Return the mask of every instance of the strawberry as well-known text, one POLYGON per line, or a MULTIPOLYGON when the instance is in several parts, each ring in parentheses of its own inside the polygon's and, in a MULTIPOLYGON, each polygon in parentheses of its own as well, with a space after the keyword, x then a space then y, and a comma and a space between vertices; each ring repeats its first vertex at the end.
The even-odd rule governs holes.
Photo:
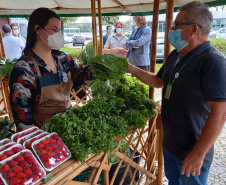
POLYGON ((59 157, 62 162, 65 158, 66 157, 62 154, 60 154, 59 157))
POLYGON ((44 173, 43 171, 38 169, 39 170, 34 171, 36 172, 34 173, 40 177, 41 177, 45 174, 44 173))
POLYGON ((0 157, 0 161, 1 161, 7 158, 7 155, 5 154, 1 154, 0 157))
POLYGON ((33 132, 38 130, 39 129, 35 128, 31 131, 33 132))
POLYGON ((39 153, 40 156, 46 155, 47 153, 48 152, 44 149, 41 149, 39 153))
POLYGON ((49 140, 45 139, 40 142, 44 145, 48 145, 49 144, 49 140))
POLYGON ((50 146, 53 148, 51 149, 55 149, 59 146, 55 143, 52 143, 50 146))
POLYGON ((28 149, 31 149, 32 147, 31 148, 32 142, 28 142, 26 145, 27 150, 28 149))
POLYGON ((18 134, 12 139, 15 141, 16 141, 20 138, 20 134, 18 134))
POLYGON ((38 135, 42 133, 42 131, 39 131, 35 134, 38 135))
POLYGON ((59 163, 61 161, 60 158, 56 157, 52 157, 55 159, 55 164, 59 163))
POLYGON ((47 133, 45 134, 43 134, 42 137, 44 137, 48 135, 47 133))
POLYGON ((11 171, 7 171, 6 175, 6 179, 11 179, 11 178, 16 176, 16 174, 15 173, 11 171))
POLYGON ((25 158, 28 158, 32 156, 33 155, 29 152, 23 152, 22 156, 25 158))
POLYGON ((35 159, 33 157, 29 157, 28 159, 27 157, 27 161, 29 165, 32 164, 36 163, 35 159))
POLYGON ((18 173, 23 171, 23 168, 20 166, 17 165, 13 167, 13 172, 17 174, 18 173))
POLYGON ((39 178, 39 176, 34 174, 33 174, 29 177, 29 181, 31 178, 33 183, 34 182, 38 180, 39 178))
POLYGON ((65 151, 64 153, 63 151, 63 155, 66 157, 70 155, 70 152, 69 151, 65 151))
POLYGON ((49 143, 55 143, 57 141, 55 139, 51 138, 47 139, 49 140, 49 143))
POLYGON ((23 137, 28 134, 25 133, 23 133, 19 136, 22 137, 23 137))
POLYGON ((62 153, 61 150, 57 149, 54 150, 54 151, 56 155, 60 155, 58 154, 62 153))
POLYGON ((19 173, 17 173, 16 176, 17 178, 22 179, 26 178, 26 174, 21 172, 19 173))
POLYGON ((19 164, 17 163, 19 162, 12 160, 11 160, 6 163, 10 166, 8 167, 13 167, 19 164))
POLYGON ((32 141, 33 142, 39 139, 37 138, 33 138, 32 141))
POLYGON ((56 142, 57 145, 63 145, 62 141, 58 140, 56 142))
POLYGON ((45 146, 41 143, 38 143, 35 147, 36 150, 39 150, 43 148, 45 146))
POLYGON ((30 165, 25 161, 21 161, 19 164, 20 166, 24 168, 25 166, 26 168, 30 165))
POLYGON ((63 145, 62 144, 59 148, 62 152, 67 151, 67 148, 63 145))
POLYGON ((29 180, 25 178, 21 180, 23 181, 20 182, 21 185, 27 185, 32 184, 27 181, 29 180))
MULTIPOLYGON (((39 169, 39 165, 35 164, 31 164, 33 165, 31 167, 32 171, 34 171, 39 169)), ((36 173, 36 175, 37 175, 37 174, 36 173)))
POLYGON ((5 154, 9 157, 15 154, 14 153, 12 150, 7 150, 9 151, 5 151, 4 154, 5 154))
POLYGON ((44 162, 50 161, 49 160, 49 156, 45 155, 41 157, 41 161, 44 162))
POLYGON ((16 177, 12 177, 10 180, 10 185, 15 185, 20 183, 20 179, 19 179, 16 177))
POLYGON ((10 143, 10 140, 6 140, 8 141, 4 141, 3 144, 4 145, 10 143))
POLYGON ((21 146, 22 144, 23 146, 23 143, 27 140, 23 139, 20 141, 21 146))
POLYGON ((32 131, 29 131, 25 134, 27 135, 32 133, 32 131))
POLYGON ((26 168, 24 172, 26 175, 26 176, 30 176, 32 173, 32 172, 31 168, 26 168))
POLYGON ((20 155, 18 155, 15 159, 15 161, 20 162, 24 160, 24 157, 20 155))
POLYGON ((22 149, 19 147, 13 147, 12 150, 13 151, 16 153, 20 152, 22 149))
POLYGON ((45 148, 46 151, 51 151, 52 149, 52 147, 48 145, 46 145, 45 148))
POLYGON ((55 156, 55 152, 49 151, 48 154, 49 157, 51 157, 55 156))
POLYGON ((59 140, 60 138, 61 137, 56 134, 55 134, 51 136, 53 137, 52 138, 56 140, 59 140))
POLYGON ((50 168, 54 166, 54 165, 49 162, 51 161, 47 161, 45 165, 47 167, 45 168, 50 168))
POLYGON ((2 173, 10 171, 10 168, 8 164, 3 164, 0 169, 1 174, 2 173))

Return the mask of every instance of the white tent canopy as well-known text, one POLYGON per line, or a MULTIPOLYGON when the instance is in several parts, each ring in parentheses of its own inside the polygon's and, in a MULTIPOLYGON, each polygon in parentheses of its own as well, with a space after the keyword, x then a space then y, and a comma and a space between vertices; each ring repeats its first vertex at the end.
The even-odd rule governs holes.
MULTIPOLYGON (((91 0, 0 0, 0 17, 21 16, 29 16, 32 11, 40 7, 46 7, 53 10, 58 14, 65 16, 80 16, 91 15, 91 0)), ((135 13, 140 15, 151 14, 153 10, 154 0, 102 0, 101 4, 102 10, 102 15, 119 14, 129 14, 134 15, 135 13)), ((210 6, 216 6, 226 4, 226 0, 200 0, 200 1, 209 5, 210 6)), ((174 7, 179 7, 191 1, 192 0, 175 0, 174 7)), ((160 0, 160 5, 159 9, 161 13, 165 12, 166 6, 166 1, 160 0)))

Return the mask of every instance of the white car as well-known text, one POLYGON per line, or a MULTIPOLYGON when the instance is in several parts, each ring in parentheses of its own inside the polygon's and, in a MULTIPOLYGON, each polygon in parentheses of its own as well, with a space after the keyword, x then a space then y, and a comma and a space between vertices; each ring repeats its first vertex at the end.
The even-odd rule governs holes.
POLYGON ((218 31, 214 31, 210 32, 209 37, 210 38, 222 38, 226 39, 226 28, 222 28, 220 29, 216 30, 218 31))
POLYGON ((73 39, 65 35, 64 36, 64 43, 67 44, 65 43, 70 43, 74 40, 73 39))
POLYGON ((163 62, 164 54, 164 38, 160 38, 162 39, 157 39, 156 54, 156 62, 159 63, 163 62))

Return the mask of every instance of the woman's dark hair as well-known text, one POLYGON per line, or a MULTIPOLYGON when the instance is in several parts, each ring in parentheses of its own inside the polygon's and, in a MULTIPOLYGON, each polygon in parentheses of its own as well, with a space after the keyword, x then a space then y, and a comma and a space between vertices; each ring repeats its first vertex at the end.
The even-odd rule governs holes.
POLYGON ((39 8, 35 10, 34 10, 31 15, 29 19, 28 25, 27 36, 27 40, 25 48, 25 50, 31 50, 33 48, 36 41, 36 31, 34 31, 34 29, 35 25, 39 25, 42 29, 43 28, 47 25, 50 18, 58 18, 60 21, 60 18, 54 11, 50 10, 47 8, 39 8))

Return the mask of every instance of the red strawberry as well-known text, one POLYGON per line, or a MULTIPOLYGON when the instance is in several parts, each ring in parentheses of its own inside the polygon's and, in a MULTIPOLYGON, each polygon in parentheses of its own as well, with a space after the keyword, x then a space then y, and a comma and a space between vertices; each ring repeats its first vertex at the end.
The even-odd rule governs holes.
POLYGON ((34 182, 38 180, 39 178, 39 176, 34 174, 33 174, 29 177, 29 181, 31 178, 33 183, 34 182))
POLYGON ((42 177, 44 174, 45 173, 41 170, 36 170, 35 173, 37 175, 40 177, 42 177))
POLYGON ((51 138, 47 139, 49 140, 49 143, 55 143, 57 141, 55 139, 51 138))
POLYGON ((55 159, 55 164, 59 163, 61 161, 60 158, 56 157, 52 157, 55 159))
POLYGON ((4 141, 3 144, 4 145, 10 143, 10 140, 6 140, 8 141, 4 141))
POLYGON ((42 131, 39 131, 35 134, 38 135, 42 133, 42 131))
POLYGON ((32 173, 32 172, 31 168, 26 168, 24 172, 26 175, 26 176, 30 176, 32 173))
POLYGON ((32 147, 31 148, 32 142, 28 142, 26 145, 27 150, 28 149, 31 149, 32 147))
POLYGON ((0 169, 1 174, 2 173, 10 171, 10 168, 8 164, 3 164, 0 169))
POLYGON ((62 162, 65 158, 66 157, 62 154, 60 154, 59 157, 62 162))
POLYGON ((16 176, 17 178, 22 179, 26 178, 26 174, 21 172, 19 173, 17 173, 16 176))
POLYGON ((12 150, 13 151, 16 153, 20 152, 22 149, 19 147, 13 147, 12 150))
POLYGON ((52 148, 53 149, 55 149, 59 146, 57 144, 53 143, 50 145, 52 148))
POLYGON ((49 161, 49 157, 46 155, 45 155, 41 157, 41 161, 44 162, 45 162, 49 161))
POLYGON ((7 158, 7 155, 5 154, 1 154, 0 157, 0 161, 1 161, 7 158))
POLYGON ((15 173, 11 171, 7 171, 6 175, 6 179, 11 179, 11 178, 16 176, 16 174, 15 173))
POLYGON ((31 184, 27 181, 29 180, 25 178, 19 183, 22 185, 26 185, 31 184))
POLYGON ((69 151, 65 151, 64 153, 63 151, 64 156, 66 157, 70 155, 70 152, 69 151))
POLYGON ((59 140, 60 138, 61 137, 56 134, 55 134, 51 136, 53 137, 52 138, 56 140, 59 140))
POLYGON ((27 135, 32 133, 32 131, 29 131, 25 134, 27 135))
POLYGON ((20 134, 18 134, 12 139, 15 141, 16 141, 20 138, 20 134))
POLYGON ((54 151, 57 156, 59 154, 62 153, 61 150, 57 149, 54 150, 54 151))
POLYGON ((20 155, 18 155, 15 159, 15 161, 20 162, 24 160, 24 157, 20 155))
POLYGON ((31 157, 27 158, 27 160, 28 164, 32 164, 36 163, 35 159, 32 157, 31 157))
POLYGON ((45 148, 46 151, 48 151, 52 150, 52 147, 48 145, 46 145, 45 148))
POLYGON ((41 149, 39 153, 41 157, 42 156, 47 154, 47 152, 45 149, 41 149))
POLYGON ((27 168, 29 166, 28 162, 24 161, 21 161, 19 165, 24 168, 25 166, 27 168))
POLYGON ((27 140, 23 139, 20 141, 21 146, 22 144, 23 146, 23 143, 27 140))
POLYGON ((51 161, 47 161, 45 165, 47 167, 45 168, 50 168, 54 166, 54 165, 49 162, 51 161))
POLYGON ((39 139, 37 138, 33 138, 32 141, 33 142, 39 139))
POLYGON ((43 148, 45 146, 41 143, 38 143, 35 147, 36 150, 39 150, 43 148))
POLYGON ((23 133, 19 136, 22 137, 23 137, 28 134, 25 133, 23 133))
POLYGON ((6 163, 10 166, 8 167, 13 167, 19 164, 17 163, 19 162, 12 160, 11 160, 6 163))
POLYGON ((39 165, 35 164, 31 164, 33 165, 31 167, 32 171, 38 170, 39 169, 39 165))
POLYGON ((59 149, 63 152, 68 150, 67 149, 64 145, 63 145, 61 145, 59 149))
POLYGON ((49 144, 49 140, 45 139, 40 142, 44 145, 48 145, 49 144))
POLYGON ((42 137, 44 137, 48 135, 47 133, 45 134, 43 134, 42 137))
POLYGON ((9 157, 15 154, 14 153, 12 150, 7 150, 9 151, 5 151, 4 154, 5 154, 9 157))
POLYGON ((13 172, 17 174, 18 173, 23 171, 23 168, 20 166, 17 165, 13 167, 13 172))
POLYGON ((55 152, 49 151, 48 154, 49 157, 51 157, 55 156, 55 152))
POLYGON ((32 156, 33 155, 29 152, 23 152, 22 156, 25 158, 28 158, 32 156))
POLYGON ((58 140, 56 142, 57 145, 63 145, 62 141, 58 140))
POLYGON ((33 132, 38 130, 39 129, 35 128, 31 131, 33 132))
POLYGON ((19 179, 16 177, 12 177, 10 180, 10 185, 15 185, 20 183, 20 179, 19 179))

